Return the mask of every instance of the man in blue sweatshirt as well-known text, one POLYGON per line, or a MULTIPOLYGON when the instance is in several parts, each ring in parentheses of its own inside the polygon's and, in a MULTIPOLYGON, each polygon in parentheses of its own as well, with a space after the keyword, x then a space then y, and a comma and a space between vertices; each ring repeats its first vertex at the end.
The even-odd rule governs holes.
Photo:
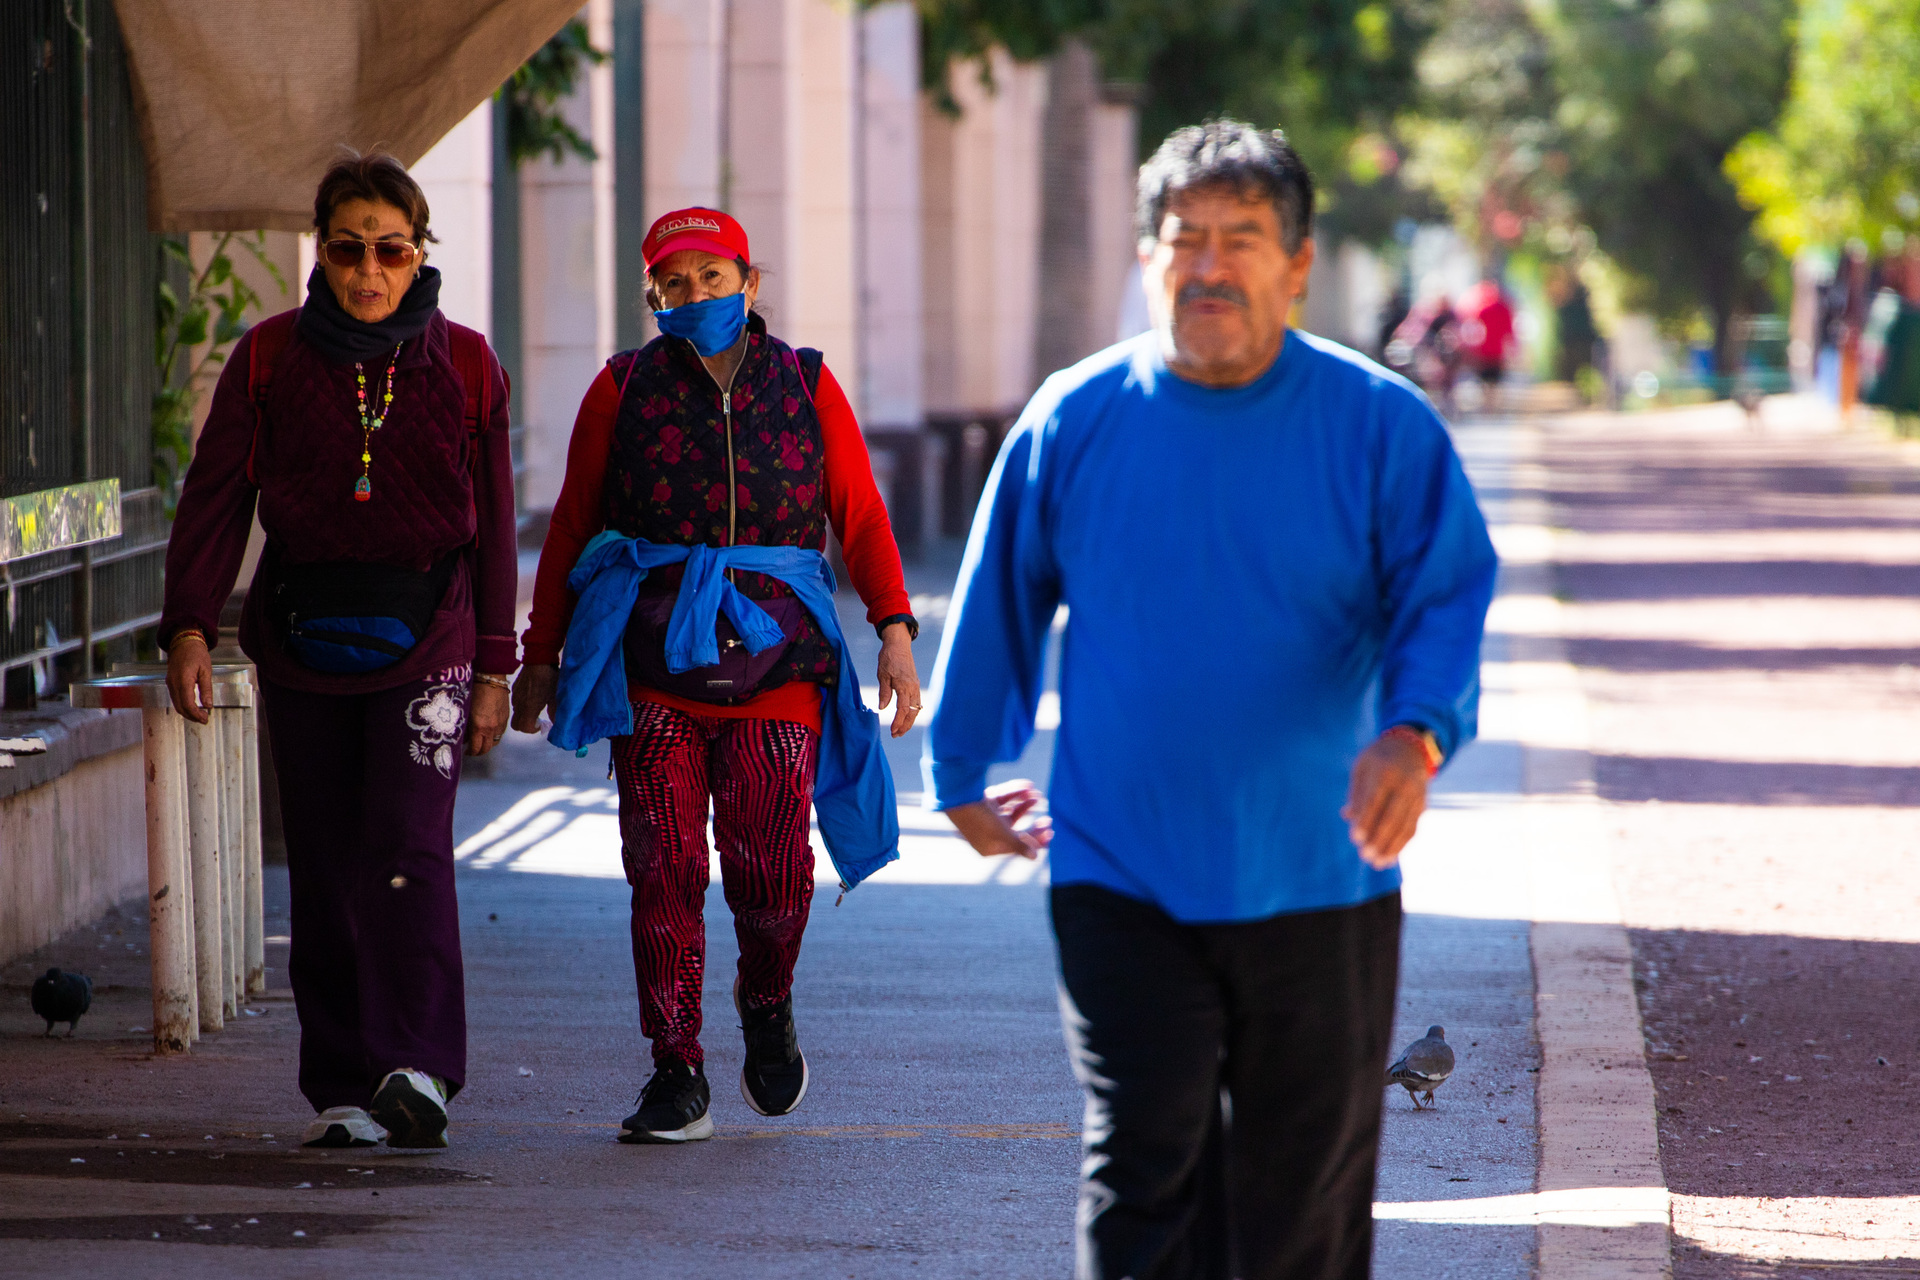
POLYGON ((930 731, 927 766, 934 802, 981 854, 1035 856, 1048 842, 1062 1009, 1072 1062, 1087 1095, 1077 1273, 1083 1280, 1367 1276, 1383 1078, 1394 1009, 1400 926, 1398 854, 1414 832, 1432 772, 1476 732, 1479 647, 1497 565, 1485 526, 1441 419, 1411 385, 1341 346, 1286 328, 1313 261, 1311 176, 1281 134, 1223 120, 1175 132, 1141 170, 1137 202, 1142 264, 1156 329, 1048 378, 1007 438, 977 512, 934 682, 943 694, 930 731), (1018 758, 1033 732, 1049 629, 1066 606, 1050 821, 1016 826, 1039 797, 1029 788, 986 790, 988 766, 1018 758))

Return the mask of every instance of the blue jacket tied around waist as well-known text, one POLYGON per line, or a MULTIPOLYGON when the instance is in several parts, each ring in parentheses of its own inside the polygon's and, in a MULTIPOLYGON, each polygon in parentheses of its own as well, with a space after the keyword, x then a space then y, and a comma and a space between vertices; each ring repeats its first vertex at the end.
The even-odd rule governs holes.
POLYGON ((669 622, 666 649, 667 668, 675 673, 718 663, 717 616, 723 610, 751 652, 760 652, 782 639, 781 628, 760 605, 741 594, 724 575, 735 568, 772 576, 791 587, 840 656, 841 680, 822 705, 823 721, 814 803, 820 833, 846 890, 898 858, 898 821, 894 784, 883 753, 875 715, 865 706, 833 602, 834 578, 821 552, 795 546, 692 546, 657 544, 607 531, 591 540, 568 577, 577 599, 564 646, 550 742, 569 751, 633 729, 622 642, 642 582, 651 569, 686 561, 684 577, 669 622))

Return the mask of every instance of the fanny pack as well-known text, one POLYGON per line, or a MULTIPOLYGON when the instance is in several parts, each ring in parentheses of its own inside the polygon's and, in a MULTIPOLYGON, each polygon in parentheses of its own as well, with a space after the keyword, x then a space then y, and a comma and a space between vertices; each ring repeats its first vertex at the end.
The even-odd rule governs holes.
POLYGON ((766 683, 800 633, 806 615, 805 606, 796 596, 782 596, 754 601, 770 615, 781 630, 783 639, 757 654, 751 653, 724 612, 716 618, 719 663, 678 673, 668 670, 665 654, 666 633, 678 593, 642 593, 637 599, 625 636, 624 644, 628 679, 643 686, 696 701, 723 704, 739 702, 774 685, 766 683))
POLYGON ((268 602, 268 615, 288 651, 308 669, 331 674, 364 674, 380 670, 399 661, 424 638, 446 592, 459 552, 452 552, 426 571, 384 564, 344 561, 285 566, 278 571, 268 602))

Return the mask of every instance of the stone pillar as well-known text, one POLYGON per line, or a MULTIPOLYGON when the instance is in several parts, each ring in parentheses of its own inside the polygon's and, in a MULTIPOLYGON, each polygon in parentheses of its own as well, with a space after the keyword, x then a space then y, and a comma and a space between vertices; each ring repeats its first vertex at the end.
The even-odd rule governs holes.
POLYGON ((717 201, 746 229, 756 264, 764 267, 758 305, 776 334, 795 341, 792 331, 795 259, 789 215, 791 154, 788 145, 790 67, 787 13, 791 0, 729 0, 725 17, 725 143, 717 201))
POLYGON ((490 99, 458 124, 409 170, 427 196, 431 227, 439 242, 428 246, 429 262, 442 272, 440 307, 450 320, 492 335, 492 105, 490 99))
POLYGON ((726 0, 652 0, 645 14, 644 122, 645 202, 649 221, 669 210, 695 204, 713 206, 720 202, 724 113, 721 96, 725 78, 722 56, 726 0))
POLYGON ((864 384, 859 398, 869 430, 918 429, 924 420, 922 216, 920 183, 914 179, 921 167, 920 129, 921 119, 918 21, 911 3, 895 0, 867 11, 862 21, 860 127, 861 216, 859 222, 860 312, 864 384))
POLYGON ((1040 282, 1041 182, 1041 128, 1048 96, 1046 67, 1019 63, 1000 49, 991 54, 994 92, 984 87, 974 66, 955 67, 950 85, 962 112, 956 120, 929 106, 923 113, 923 225, 926 229, 926 395, 929 414, 1004 418, 1017 411, 1036 386, 1035 350, 1040 282))
POLYGON ((786 0, 785 144, 787 156, 786 249, 780 335, 790 343, 821 349, 859 414, 864 415, 860 342, 857 338, 855 231, 856 215, 855 94, 857 57, 854 18, 829 0, 786 0))
MULTIPOLYGON (((531 511, 552 510, 564 475, 566 451, 575 415, 589 385, 612 350, 611 163, 611 68, 595 68, 560 108, 570 124, 599 148, 600 160, 590 163, 573 155, 558 163, 546 158, 531 159, 521 169, 521 253, 523 316, 523 386, 514 389, 525 416, 526 507, 531 511)), ((594 0, 581 13, 598 43, 611 37, 611 0, 594 0)))
POLYGON ((1131 226, 1137 128, 1131 94, 1103 83, 1095 54, 1079 41, 1068 41, 1051 60, 1043 137, 1041 262, 1034 376, 1042 378, 1108 346, 1114 339, 1121 307, 1121 291, 1137 258, 1131 226))

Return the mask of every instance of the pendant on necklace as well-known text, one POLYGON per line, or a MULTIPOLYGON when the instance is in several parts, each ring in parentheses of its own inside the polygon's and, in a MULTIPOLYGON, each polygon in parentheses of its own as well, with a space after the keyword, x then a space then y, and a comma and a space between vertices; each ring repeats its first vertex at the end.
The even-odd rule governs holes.
POLYGON ((371 489, 370 479, 364 475, 356 481, 354 492, 354 499, 361 502, 370 501, 371 489))

